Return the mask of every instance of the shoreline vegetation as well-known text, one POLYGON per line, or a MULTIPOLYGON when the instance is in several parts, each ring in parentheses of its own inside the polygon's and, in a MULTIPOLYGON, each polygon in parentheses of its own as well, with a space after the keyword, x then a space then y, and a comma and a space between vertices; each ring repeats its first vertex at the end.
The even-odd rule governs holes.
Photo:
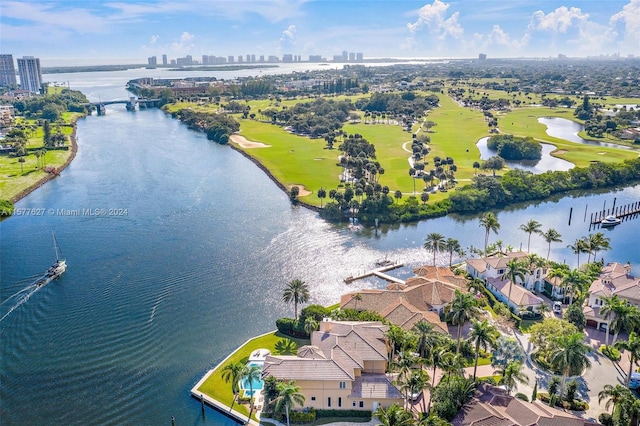
POLYGON ((82 104, 87 101, 83 93, 56 86, 48 86, 46 95, 16 100, 12 106, 18 114, 11 118, 11 126, 2 140, 3 153, 0 157, 0 166, 4 172, 0 180, 0 188, 2 192, 0 196, 0 217, 11 216, 14 212, 16 203, 57 176, 71 164, 78 152, 77 135, 77 119, 87 116, 87 110, 82 104))

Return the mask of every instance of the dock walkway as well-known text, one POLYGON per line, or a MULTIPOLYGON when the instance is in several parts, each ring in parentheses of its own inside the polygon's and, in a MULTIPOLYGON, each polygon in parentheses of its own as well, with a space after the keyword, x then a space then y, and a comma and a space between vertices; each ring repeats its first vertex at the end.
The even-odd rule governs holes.
POLYGON ((391 262, 391 263, 360 274, 361 275, 350 276, 344 279, 345 284, 374 275, 385 280, 401 284, 405 284, 405 281, 391 276, 383 273, 385 272, 402 267, 405 264, 398 262, 391 262))

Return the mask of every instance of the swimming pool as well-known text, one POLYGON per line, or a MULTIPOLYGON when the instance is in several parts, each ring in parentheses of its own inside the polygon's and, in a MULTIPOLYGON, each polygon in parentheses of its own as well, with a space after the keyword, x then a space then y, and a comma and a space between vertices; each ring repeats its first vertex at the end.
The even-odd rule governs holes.
MULTIPOLYGON (((240 387, 244 392, 244 396, 249 397, 253 396, 251 389, 253 389, 253 392, 262 391, 264 384, 262 378, 257 379, 250 382, 246 377, 240 383, 240 387)), ((250 368, 254 366, 260 367, 260 369, 262 372, 263 362, 258 362, 253 361, 246 364, 250 368)))

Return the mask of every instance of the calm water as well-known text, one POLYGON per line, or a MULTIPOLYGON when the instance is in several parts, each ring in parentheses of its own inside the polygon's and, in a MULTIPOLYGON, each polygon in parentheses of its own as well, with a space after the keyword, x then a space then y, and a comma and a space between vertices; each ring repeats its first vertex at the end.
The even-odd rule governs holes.
POLYGON ((537 121, 547 126, 547 130, 546 133, 551 136, 567 140, 573 142, 599 146, 626 149, 632 149, 629 147, 618 144, 586 140, 577 135, 578 133, 584 130, 584 126, 581 124, 565 118, 557 117, 540 117, 537 121))
MULTIPOLYGON (((217 146, 157 110, 126 112, 123 106, 112 106, 105 117, 90 117, 78 122, 79 152, 71 166, 58 177, 17 204, 18 208, 45 208, 44 216, 15 216, 0 223, 0 289, 2 316, 15 307, 0 323, 1 354, 0 417, 3 425, 78 424, 130 424, 169 425, 173 415, 177 425, 235 424, 209 408, 203 421, 199 403, 189 397, 189 389, 208 370, 249 337, 273 329, 275 319, 294 312, 280 300, 283 283, 298 277, 310 283, 313 303, 336 303, 342 293, 359 288, 384 285, 374 280, 345 285, 342 278, 371 267, 375 260, 386 256, 416 266, 432 259, 421 247, 427 233, 436 231, 459 239, 463 247, 483 245, 484 233, 475 217, 451 217, 375 230, 354 231, 325 223, 310 211, 291 207, 286 196, 249 161, 227 147, 217 146), (52 229, 70 266, 62 278, 36 291, 30 290, 28 281, 45 270, 53 260, 52 229), (67 216, 58 210, 91 209, 127 209, 121 216, 67 216)), ((616 192, 565 199, 498 212, 501 234, 490 236, 516 248, 526 245, 527 235, 516 228, 531 218, 560 231, 565 241, 552 247, 551 258, 575 265, 576 259, 565 246, 590 232, 583 220, 586 205, 591 212, 615 201, 619 205, 640 199, 640 186, 616 192), (569 208, 574 207, 572 226, 567 226, 569 208)), ((640 237, 640 221, 635 220, 606 231, 614 250, 604 253, 605 260, 631 261, 636 274, 640 274, 640 255, 636 243, 640 237)), ((92 74, 70 75, 71 84, 105 100, 124 97, 123 85, 132 75, 106 78, 99 86, 91 86, 92 74)), ((531 250, 546 256, 547 243, 534 236, 531 250)), ((438 262, 448 263, 448 255, 441 255, 438 262)))
MULTIPOLYGON (((506 161, 506 165, 510 168, 515 168, 529 171, 535 174, 540 174, 549 171, 565 171, 574 167, 573 164, 565 160, 551 156, 550 153, 556 149, 554 145, 542 143, 541 160, 510 161, 506 161)), ((480 156, 483 161, 497 154, 496 152, 488 148, 487 145, 489 137, 486 137, 479 139, 476 145, 480 152, 480 156)))

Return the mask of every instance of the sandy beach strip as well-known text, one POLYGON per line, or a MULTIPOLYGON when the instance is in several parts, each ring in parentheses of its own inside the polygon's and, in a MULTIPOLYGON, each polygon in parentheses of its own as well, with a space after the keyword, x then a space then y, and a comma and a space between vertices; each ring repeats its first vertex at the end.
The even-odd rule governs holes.
POLYGON ((232 142, 243 148, 247 149, 256 148, 266 148, 271 147, 271 145, 267 145, 263 143, 250 141, 243 136, 236 134, 230 136, 231 143, 232 142))

